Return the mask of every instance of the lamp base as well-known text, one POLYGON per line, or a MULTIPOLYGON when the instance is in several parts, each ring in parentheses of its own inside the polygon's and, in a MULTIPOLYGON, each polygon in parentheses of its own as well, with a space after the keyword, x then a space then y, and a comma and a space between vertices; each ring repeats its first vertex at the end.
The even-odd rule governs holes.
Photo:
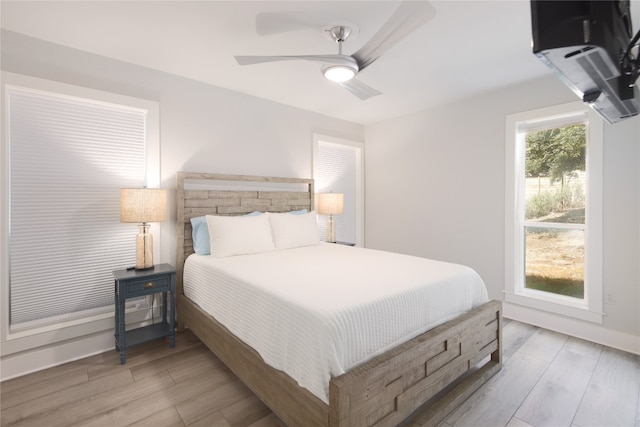
POLYGON ((136 270, 146 270, 154 268, 153 259, 153 239, 152 234, 149 232, 150 224, 144 223, 139 226, 139 233, 136 237, 136 270))
POLYGON ((331 243, 336 243, 336 233, 334 220, 333 215, 329 215, 329 217, 327 225, 327 241, 331 243))

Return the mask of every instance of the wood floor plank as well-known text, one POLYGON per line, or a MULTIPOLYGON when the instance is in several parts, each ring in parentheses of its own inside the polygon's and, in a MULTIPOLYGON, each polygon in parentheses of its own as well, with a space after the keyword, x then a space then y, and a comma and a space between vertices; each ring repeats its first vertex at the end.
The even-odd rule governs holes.
POLYGON ((189 425, 189 427, 231 427, 224 417, 220 412, 216 412, 211 414, 204 418, 194 423, 189 425))
POLYGON ((271 414, 251 424, 247 427, 287 427, 280 419, 273 414, 271 414))
POLYGON ((540 328, 520 322, 510 321, 503 326, 503 361, 508 360, 528 339, 540 328))
POLYGON ((255 395, 251 394, 245 398, 224 408, 220 411, 227 421, 232 427, 245 427, 263 418, 271 413, 271 412, 255 395))
POLYGON ((516 417, 513 417, 506 426, 507 427, 535 427, 521 420, 516 417))
POLYGON ((575 426, 629 426, 636 425, 636 419, 638 399, 640 392, 640 356, 633 355, 616 350, 605 348, 602 352, 582 401, 573 422, 575 426))
POLYGON ((176 409, 184 421, 187 426, 213 413, 218 412, 227 407, 253 394, 239 380, 235 379, 233 381, 227 382, 182 402, 176 405, 176 409))
POLYGON ((598 359, 600 356, 604 347, 602 345, 577 338, 573 337, 569 337, 564 345, 563 350, 571 351, 589 358, 598 359))
POLYGON ((163 372, 176 367, 193 364, 197 360, 199 356, 212 353, 205 345, 201 345, 187 351, 186 349, 181 349, 170 354, 164 357, 155 359, 130 368, 132 374, 135 380, 137 381, 148 376, 163 372))
POLYGON ((76 402, 19 422, 13 425, 23 427, 43 426, 52 427, 66 427, 72 425, 82 425, 85 420, 99 413, 116 410, 121 406, 141 397, 170 387, 174 382, 166 372, 160 375, 149 377, 137 382, 86 398, 76 402))
POLYGON ((586 357, 574 351, 562 350, 553 361, 545 373, 518 410, 515 415, 519 419, 535 426, 570 426, 597 363, 597 359, 586 357))
POLYGON ((71 386, 43 396, 33 399, 27 400, 17 405, 7 408, 2 407, 1 416, 3 425, 8 425, 20 422, 29 417, 34 417, 61 407, 72 404, 80 400, 119 388, 133 383, 133 379, 129 370, 124 370, 119 373, 92 381, 71 386))
POLYGON ((60 376, 56 375, 52 377, 34 384, 15 389, 10 392, 3 392, 2 397, 2 408, 5 409, 21 403, 54 393, 63 389, 80 384, 84 384, 89 381, 87 368, 77 370, 73 370, 60 376))
MULTIPOLYGON (((223 377, 219 372, 212 372, 201 376, 188 383, 172 384, 154 391, 141 397, 133 396, 126 402, 113 409, 99 413, 74 425, 85 427, 118 426, 124 426, 152 416, 157 413, 176 405, 181 402, 193 399, 211 389, 218 387, 221 383, 229 381, 226 372, 223 377)), ((170 376, 165 370, 164 375, 170 376)), ((135 383, 142 382, 147 378, 135 383)))
MULTIPOLYGON (((132 368, 182 351, 187 351, 194 346, 204 346, 191 332, 176 333, 176 344, 174 348, 170 347, 166 339, 157 340, 127 349, 126 367, 132 368)), ((111 374, 118 371, 121 367, 119 353, 115 350, 109 351, 102 354, 103 359, 100 363, 89 367, 89 376, 91 379, 111 374)))
POLYGON ((449 426, 505 426, 514 415, 533 387, 540 380, 550 363, 539 358, 531 356, 523 352, 516 352, 498 373, 487 382, 448 417, 445 421, 449 426))
POLYGON ((176 383, 188 380, 197 376, 213 370, 224 367, 221 361, 211 352, 207 350, 201 354, 196 358, 187 364, 182 364, 167 370, 176 383))
MULTIPOLYGON (((12 395, 15 393, 20 393, 20 389, 25 389, 30 386, 40 384, 53 379, 60 378, 74 374, 78 372, 86 372, 88 367, 84 364, 80 365, 75 363, 68 363, 15 378, 4 381, 0 384, 0 390, 4 396, 12 395)), ((5 403, 3 398, 3 407, 5 403)))
POLYGON ((544 329, 538 329, 518 350, 537 358, 550 362, 555 358, 564 345, 568 338, 566 335, 561 334, 544 329))
POLYGON ((636 417, 635 421, 634 426, 640 426, 640 391, 638 394, 638 398, 636 408, 636 417))
POLYGON ((158 413, 147 418, 134 423, 129 425, 128 427, 181 427, 185 426, 185 425, 180 416, 174 407, 170 407, 165 410, 158 413))

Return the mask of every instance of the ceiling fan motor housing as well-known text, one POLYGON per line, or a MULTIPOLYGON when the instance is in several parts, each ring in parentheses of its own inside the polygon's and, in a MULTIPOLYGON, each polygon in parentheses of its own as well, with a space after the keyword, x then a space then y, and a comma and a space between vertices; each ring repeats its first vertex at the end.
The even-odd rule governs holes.
POLYGON ((336 62, 322 66, 321 71, 324 77, 331 81, 340 83, 350 80, 358 73, 359 69, 358 65, 355 59, 350 56, 345 55, 341 55, 341 58, 336 58, 336 62))

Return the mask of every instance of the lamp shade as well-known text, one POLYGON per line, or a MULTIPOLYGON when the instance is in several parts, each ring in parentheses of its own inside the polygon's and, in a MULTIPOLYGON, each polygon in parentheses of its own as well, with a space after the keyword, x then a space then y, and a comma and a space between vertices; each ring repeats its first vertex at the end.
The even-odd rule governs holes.
POLYGON ((120 206, 120 221, 124 223, 132 223, 161 222, 166 220, 167 192, 161 189, 137 188, 133 189, 121 189, 120 206))
POLYGON ((344 195, 341 193, 322 193, 318 195, 318 213, 322 214, 337 215, 343 213, 344 201, 344 195))

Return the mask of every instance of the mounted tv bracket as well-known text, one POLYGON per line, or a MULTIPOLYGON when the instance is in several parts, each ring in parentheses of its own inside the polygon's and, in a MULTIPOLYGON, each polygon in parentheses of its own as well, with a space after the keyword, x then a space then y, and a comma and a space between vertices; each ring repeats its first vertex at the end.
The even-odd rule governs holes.
POLYGON ((640 41, 640 29, 630 42, 623 56, 620 61, 621 70, 623 75, 628 77, 628 83, 629 87, 633 87, 640 76, 640 47, 636 58, 634 59, 631 54, 632 49, 637 45, 640 46, 639 39, 640 41))
MULTIPOLYGON (((640 52, 638 53, 637 58, 634 59, 631 53, 632 50, 640 40, 640 29, 630 42, 625 52, 621 57, 620 62, 621 80, 621 84, 629 88, 633 88, 640 76, 640 52)), ((602 91, 597 90, 589 92, 583 94, 582 101, 589 104, 596 102, 602 94, 602 91)))

